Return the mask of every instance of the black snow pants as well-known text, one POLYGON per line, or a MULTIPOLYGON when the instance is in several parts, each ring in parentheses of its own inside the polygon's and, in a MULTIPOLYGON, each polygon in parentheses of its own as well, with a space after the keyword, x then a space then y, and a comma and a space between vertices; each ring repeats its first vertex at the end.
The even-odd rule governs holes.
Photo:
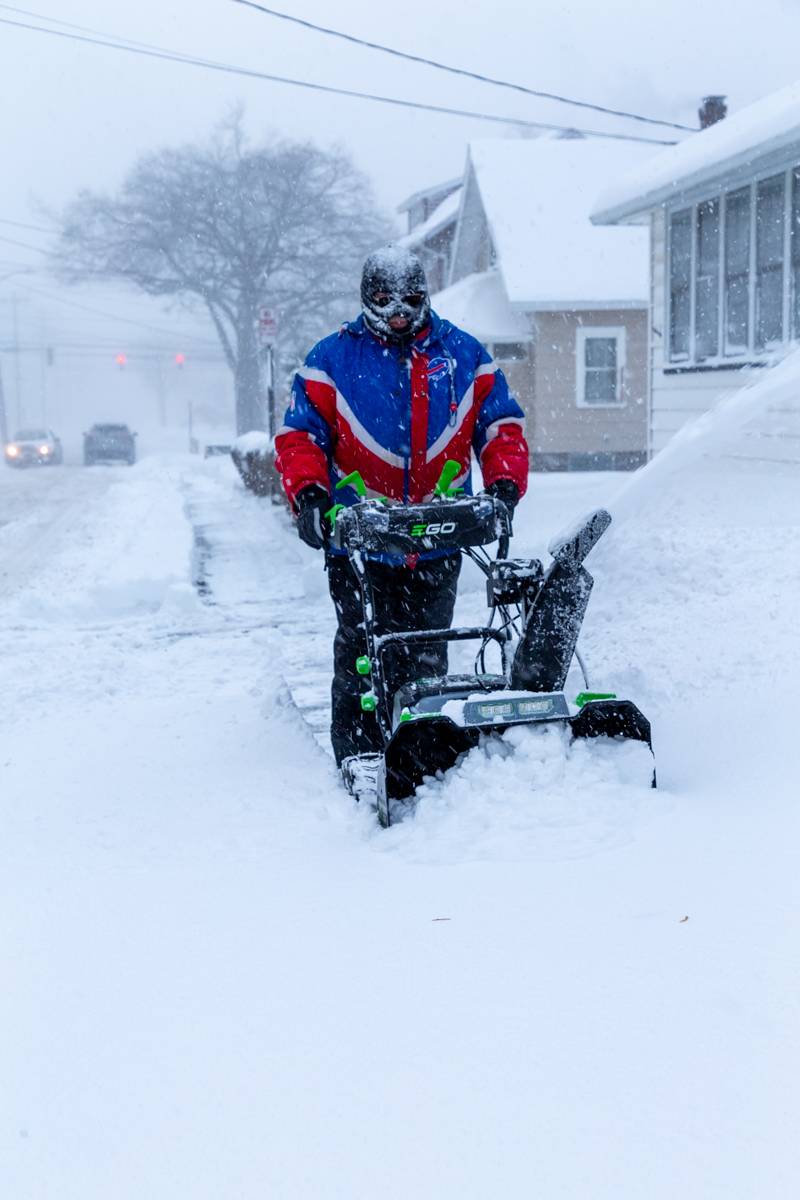
MULTIPOLYGON (((356 659, 367 652, 359 584, 347 557, 328 555, 327 562, 329 588, 337 613, 338 627, 334 642, 334 676, 332 686, 332 713, 331 740, 337 764, 349 755, 383 750, 376 714, 361 712, 360 697, 365 688, 355 666, 356 659)), ((451 627, 462 557, 456 555, 417 564, 414 568, 369 562, 367 566, 373 589, 375 609, 375 629, 378 634, 416 629, 442 629, 451 627)), ((384 657, 388 691, 390 698, 400 685, 413 679, 445 674, 447 670, 447 643, 427 642, 408 647, 388 647, 384 657)))

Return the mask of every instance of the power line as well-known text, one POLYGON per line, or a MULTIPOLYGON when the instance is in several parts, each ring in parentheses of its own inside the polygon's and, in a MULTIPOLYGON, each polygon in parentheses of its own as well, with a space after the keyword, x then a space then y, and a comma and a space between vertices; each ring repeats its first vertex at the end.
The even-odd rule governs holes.
MULTIPOLYGON (((120 351, 120 341, 109 343, 78 343, 61 341, 57 337, 43 342, 34 342, 15 344, 4 344, 0 341, 0 352, 7 353, 43 354, 50 350, 60 355, 72 355, 76 357, 105 359, 120 351)), ((167 361, 174 358, 177 346, 180 351, 181 341, 174 344, 154 347, 150 346, 142 347, 136 344, 123 347, 130 364, 140 361, 167 361)), ((191 351, 185 355, 186 361, 225 364, 224 355, 202 351, 191 351)))
POLYGON ((163 334, 167 334, 185 340, 190 340, 210 346, 215 344, 209 339, 144 322, 131 318, 123 317, 105 310, 101 310, 41 289, 26 283, 18 283, 20 287, 35 294, 77 309, 112 320, 136 326, 163 334))
POLYGON ((116 35, 108 35, 98 38, 0 18, 0 24, 87 44, 91 44, 152 58, 202 67, 206 69, 295 87, 411 109, 427 111, 501 124, 557 132, 578 132, 589 136, 659 145, 674 145, 674 141, 531 121, 526 119, 506 117, 367 93, 320 84, 234 66, 158 48, 147 48, 142 44, 133 45, 106 39, 116 35))
POLYGON ((0 218, 0 224, 10 225, 16 227, 33 231, 49 234, 57 232, 56 230, 22 222, 5 218, 0 218))
POLYGON ((349 34, 316 24, 310 21, 265 6, 252 0, 233 0, 233 2, 278 19, 295 24, 318 33, 337 38, 359 46, 379 51, 398 58, 428 66, 446 72, 529 95, 593 111, 655 125, 665 126, 686 132, 697 132, 694 128, 671 121, 658 119, 585 101, 578 100, 493 77, 433 60, 423 56, 402 51, 349 34))
MULTIPOLYGON (((7 4, 0 2, 0 9, 7 11, 32 17, 49 22, 50 24, 87 33, 98 34, 97 30, 83 25, 65 21, 55 18, 49 15, 7 4)), ((117 41, 131 45, 149 47, 148 43, 126 38, 120 35, 114 35, 117 41)))
POLYGON ((10 244, 18 247, 23 248, 39 253, 47 253, 46 250, 39 246, 34 246, 15 239, 0 235, 0 242, 10 244))

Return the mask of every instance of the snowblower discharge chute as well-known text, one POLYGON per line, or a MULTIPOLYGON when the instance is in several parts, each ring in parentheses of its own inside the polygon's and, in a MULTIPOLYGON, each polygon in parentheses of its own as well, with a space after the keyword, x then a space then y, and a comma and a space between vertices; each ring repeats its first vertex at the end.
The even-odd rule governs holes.
POLYGON ((381 825, 388 826, 425 778, 447 771, 486 736, 498 736, 514 725, 558 722, 569 726, 573 737, 590 738, 601 736, 639 740, 652 748, 649 722, 632 702, 608 693, 582 691, 571 704, 563 692, 594 582, 582 562, 612 521, 606 510, 597 509, 571 533, 550 546, 552 561, 546 570, 538 560, 507 559, 512 527, 503 501, 485 494, 472 497, 450 496, 446 479, 439 497, 426 504, 394 505, 367 499, 333 514, 332 545, 347 552, 359 582, 368 653, 356 665, 365 682, 361 708, 375 713, 384 753, 355 756, 342 763, 343 781, 356 797, 372 795, 381 825), (413 555, 442 546, 469 556, 486 575, 490 622, 485 626, 377 634, 369 571, 369 554, 413 555), (383 656, 390 646, 437 642, 479 641, 476 673, 417 679, 388 694, 383 656), (501 674, 490 674, 483 669, 485 652, 491 642, 499 648, 501 674), (491 560, 483 547, 498 542, 498 558, 491 560))

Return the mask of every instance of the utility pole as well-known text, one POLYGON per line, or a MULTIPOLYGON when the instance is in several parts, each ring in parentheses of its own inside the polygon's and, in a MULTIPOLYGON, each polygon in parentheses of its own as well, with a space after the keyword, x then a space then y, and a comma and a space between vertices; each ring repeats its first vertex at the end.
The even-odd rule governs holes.
POLYGON ((17 429, 21 428, 23 424, 22 405, 21 360, 19 342, 18 313, 18 297, 15 292, 11 297, 12 313, 13 345, 15 360, 15 404, 17 429))
POLYGON ((5 446, 8 441, 8 431, 5 401, 5 394, 3 385, 2 368, 2 364, 0 361, 0 445, 5 446))
POLYGON ((43 428, 47 428, 48 424, 47 381, 47 369, 48 353, 45 347, 40 352, 40 376, 41 398, 41 423, 43 428))
POLYGON ((271 342, 266 345, 267 389, 267 405, 268 431, 270 438, 274 438, 277 431, 276 426, 275 396, 274 375, 274 348, 271 342))
POLYGON ((275 406, 274 345, 278 326, 276 313, 269 309, 263 308, 259 310, 258 323, 259 338, 261 346, 261 356, 266 378, 267 408, 267 432, 272 439, 277 431, 275 406))
POLYGON ((167 420, 166 384, 164 362, 160 353, 157 359, 157 388, 158 416, 159 424, 162 429, 166 426, 167 420))

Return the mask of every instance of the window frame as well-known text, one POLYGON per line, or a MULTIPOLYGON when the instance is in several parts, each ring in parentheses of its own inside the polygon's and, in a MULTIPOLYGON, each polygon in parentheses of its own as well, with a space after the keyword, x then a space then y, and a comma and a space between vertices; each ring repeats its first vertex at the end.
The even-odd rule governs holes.
POLYGON ((624 325, 607 326, 591 325, 580 325, 576 332, 576 405, 579 409, 590 410, 624 409, 629 404, 624 395, 626 369, 626 338, 627 330, 624 325), (614 401, 595 402, 585 400, 585 388, 586 380, 585 343, 589 338, 614 338, 617 343, 617 382, 616 387, 618 399, 614 401))
MULTIPOLYGON (((795 229, 792 222, 793 178, 796 172, 800 189, 800 164, 795 158, 787 166, 785 157, 782 163, 766 166, 747 178, 732 177, 726 184, 665 206, 663 298, 664 312, 664 338, 663 369, 673 372, 730 368, 750 364, 767 363, 782 355, 788 347, 800 341, 800 299, 796 296, 792 265, 792 252, 800 260, 794 238, 800 238, 800 222, 795 229), (757 348, 756 310, 757 262, 757 198, 759 185, 777 176, 784 176, 782 290, 783 329, 781 341, 762 349, 757 348), (745 349, 727 350, 727 281, 726 274, 727 198, 746 189, 749 196, 748 338, 745 349), (696 318, 698 210, 715 199, 719 204, 719 239, 718 252, 719 276, 717 306, 717 354, 700 357, 697 351, 697 325, 696 318), (674 355, 672 351, 672 218, 687 210, 690 214, 690 239, 691 251, 689 292, 691 300, 689 320, 689 353, 674 355)), ((800 292, 800 277, 796 289, 800 292)))
POLYGON ((691 362, 694 337, 694 316, 696 263, 695 265, 696 245, 695 229, 696 225, 695 205, 679 205, 666 213, 665 252, 665 312, 666 316, 665 329, 667 359, 670 363, 687 364, 691 362), (686 353, 672 354, 672 260, 673 218, 683 215, 689 212, 689 274, 686 294, 689 304, 689 315, 688 338, 689 349, 686 353))

